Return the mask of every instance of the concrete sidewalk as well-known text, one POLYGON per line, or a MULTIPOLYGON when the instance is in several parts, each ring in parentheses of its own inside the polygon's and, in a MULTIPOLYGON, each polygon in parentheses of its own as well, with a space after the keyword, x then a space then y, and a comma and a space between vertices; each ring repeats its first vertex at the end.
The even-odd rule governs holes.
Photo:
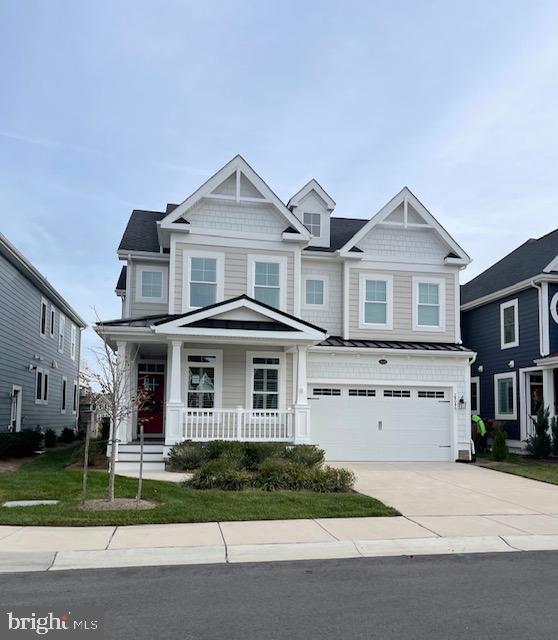
POLYGON ((497 515, 478 516, 378 517, 360 518, 196 523, 110 527, 32 527, 0 526, 0 572, 33 571, 115 567, 218 563, 430 554, 558 550, 558 515, 540 514, 497 515))

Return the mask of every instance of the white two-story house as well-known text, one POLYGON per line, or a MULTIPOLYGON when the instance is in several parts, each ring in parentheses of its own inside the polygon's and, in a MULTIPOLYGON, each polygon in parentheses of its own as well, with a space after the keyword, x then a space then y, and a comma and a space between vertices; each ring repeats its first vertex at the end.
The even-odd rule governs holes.
MULTIPOLYGON (((470 447, 469 405, 471 352, 461 344, 459 273, 471 259, 406 187, 369 220, 333 216, 335 202, 314 179, 284 204, 242 157, 236 156, 179 205, 167 205, 165 212, 133 211, 117 253, 124 265, 115 291, 122 299, 122 318, 97 324, 97 329, 118 353, 132 383, 150 389, 152 403, 140 412, 146 436, 152 440, 149 450, 151 468, 160 468, 171 445, 184 440, 234 439, 319 444, 330 460, 468 460, 470 447)), ((133 466, 137 460, 137 419, 134 415, 118 427, 120 467, 133 466)))

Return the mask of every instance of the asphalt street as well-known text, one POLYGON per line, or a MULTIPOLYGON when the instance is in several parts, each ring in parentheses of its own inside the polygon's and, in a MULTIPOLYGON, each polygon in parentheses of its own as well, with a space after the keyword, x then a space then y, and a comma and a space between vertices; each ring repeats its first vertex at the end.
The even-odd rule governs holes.
POLYGON ((71 610, 73 616, 93 617, 101 612, 100 627, 104 636, 83 631, 51 632, 43 637, 173 640, 378 639, 382 640, 523 639, 558 638, 558 552, 515 553, 380 558, 274 563, 66 571, 47 573, 7 574, 0 576, 0 639, 23 636, 7 629, 7 612, 15 608, 19 611, 71 610))

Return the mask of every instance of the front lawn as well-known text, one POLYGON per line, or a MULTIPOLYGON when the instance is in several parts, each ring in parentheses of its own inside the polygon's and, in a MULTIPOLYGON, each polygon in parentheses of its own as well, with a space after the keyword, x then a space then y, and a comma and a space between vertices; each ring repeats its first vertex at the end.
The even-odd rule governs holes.
POLYGON ((496 462, 487 457, 477 457, 479 466, 531 479, 553 484, 558 484, 558 463, 554 461, 537 460, 518 455, 511 454, 508 460, 501 462, 496 462))
MULTIPOLYGON (((63 526, 120 525, 165 523, 308 518, 387 516, 400 515, 397 511, 370 497, 355 493, 320 493, 301 491, 278 491, 274 492, 199 490, 189 489, 167 482, 144 480, 142 498, 160 503, 155 509, 139 511, 83 511, 79 509, 82 475, 81 470, 64 468, 71 460, 73 448, 51 451, 20 467, 17 471, 0 473, 0 505, 8 500, 41 499, 59 499, 60 505, 11 508, 0 507, 0 525, 40 525, 63 526)), ((106 471, 89 470, 89 499, 107 498, 108 475, 106 471)), ((138 481, 130 478, 116 477, 116 497, 134 498, 138 481)))

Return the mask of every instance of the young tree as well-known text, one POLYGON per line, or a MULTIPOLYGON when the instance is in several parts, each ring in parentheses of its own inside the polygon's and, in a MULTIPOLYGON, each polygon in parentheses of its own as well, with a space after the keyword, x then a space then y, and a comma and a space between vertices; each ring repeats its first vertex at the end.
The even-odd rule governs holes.
POLYGON ((526 443, 526 450, 530 453, 537 459, 548 458, 551 452, 551 438, 549 432, 549 421, 550 409, 541 405, 536 417, 533 421, 534 427, 534 433, 527 438, 526 443))
MULTIPOLYGON (((139 348, 137 346, 133 354, 127 350, 125 355, 114 352, 104 334, 101 332, 102 347, 90 349, 96 366, 92 369, 88 368, 83 374, 90 385, 98 387, 100 392, 104 397, 105 406, 111 422, 110 439, 109 501, 113 502, 115 498, 115 473, 116 451, 120 425, 141 408, 148 396, 147 390, 141 388, 136 390, 131 375, 133 369, 132 365, 139 348)), ((98 326, 102 328, 102 322, 98 321, 98 326)))

